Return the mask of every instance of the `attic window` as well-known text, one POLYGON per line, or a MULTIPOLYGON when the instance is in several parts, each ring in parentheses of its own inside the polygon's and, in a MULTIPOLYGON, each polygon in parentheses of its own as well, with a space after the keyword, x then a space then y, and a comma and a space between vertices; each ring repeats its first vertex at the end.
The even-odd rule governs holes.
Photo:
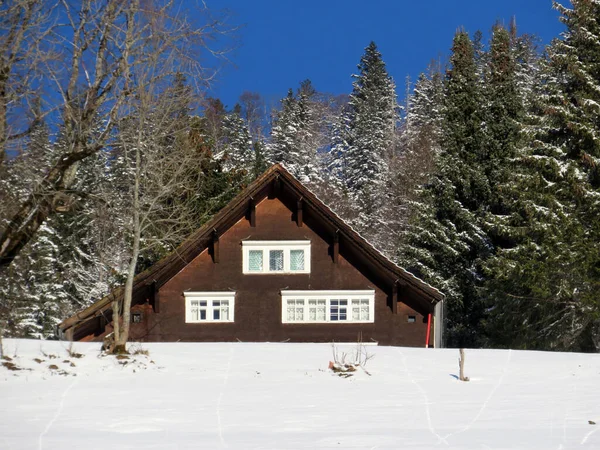
POLYGON ((243 261, 243 274, 279 274, 302 273, 310 273, 310 241, 242 241, 243 261))
POLYGON ((412 315, 409 315, 407 321, 409 323, 415 323, 416 321, 416 316, 412 315))
POLYGON ((142 321, 142 313, 140 312, 135 312, 131 314, 131 319, 132 323, 141 323, 142 321))

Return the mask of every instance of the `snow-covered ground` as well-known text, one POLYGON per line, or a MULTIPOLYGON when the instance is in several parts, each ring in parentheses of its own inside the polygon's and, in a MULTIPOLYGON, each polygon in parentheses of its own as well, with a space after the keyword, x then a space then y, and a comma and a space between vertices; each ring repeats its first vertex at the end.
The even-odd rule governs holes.
POLYGON ((149 355, 138 355, 126 361, 99 355, 99 344, 76 343, 71 350, 83 355, 78 358, 68 355, 68 343, 4 339, 4 352, 20 370, 14 371, 0 365, 0 449, 244 449, 349 448, 372 449, 600 449, 600 355, 516 351, 466 350, 465 372, 471 382, 457 381, 457 349, 434 350, 386 347, 368 347, 374 357, 366 366, 370 376, 360 370, 355 377, 343 379, 327 370, 333 352, 329 344, 186 344, 142 344, 149 355))

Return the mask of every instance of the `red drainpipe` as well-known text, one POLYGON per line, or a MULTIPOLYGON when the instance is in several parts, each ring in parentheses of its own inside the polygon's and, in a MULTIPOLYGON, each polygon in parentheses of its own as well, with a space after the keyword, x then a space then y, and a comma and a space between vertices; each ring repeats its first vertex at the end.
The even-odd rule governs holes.
POLYGON ((426 341, 425 348, 429 348, 430 333, 431 323, 431 314, 432 313, 428 314, 427 328, 426 341))

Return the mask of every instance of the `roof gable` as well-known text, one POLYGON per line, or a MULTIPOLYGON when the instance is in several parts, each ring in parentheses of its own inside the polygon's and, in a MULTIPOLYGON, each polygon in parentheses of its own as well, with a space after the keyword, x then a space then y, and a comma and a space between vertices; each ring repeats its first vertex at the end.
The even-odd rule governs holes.
MULTIPOLYGON (((288 172, 282 165, 276 163, 239 194, 210 220, 195 232, 171 253, 135 277, 133 286, 134 296, 132 305, 146 297, 148 289, 160 288, 194 259, 209 247, 214 238, 220 236, 242 218, 251 219, 253 207, 265 197, 278 198, 296 215, 296 220, 305 221, 309 227, 322 235, 338 240, 340 250, 359 270, 374 273, 385 283, 395 283, 421 294, 418 296, 428 299, 429 307, 422 299, 416 309, 431 310, 433 304, 445 297, 441 292, 392 262, 370 244, 328 207, 313 193, 288 172)), ((58 327, 63 330, 110 308, 112 300, 123 297, 123 288, 120 287, 87 308, 62 322, 58 327)))

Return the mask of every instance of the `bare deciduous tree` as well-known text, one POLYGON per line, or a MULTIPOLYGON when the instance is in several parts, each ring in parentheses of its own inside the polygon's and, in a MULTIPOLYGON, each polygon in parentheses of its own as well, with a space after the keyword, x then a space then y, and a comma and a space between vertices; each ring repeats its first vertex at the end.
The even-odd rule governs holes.
MULTIPOLYGON (((58 4, 62 10, 56 15, 67 20, 64 26, 54 28, 49 35, 54 41, 59 57, 53 61, 46 61, 46 80, 53 82, 54 96, 60 99, 60 108, 54 107, 58 118, 56 126, 60 131, 64 149, 40 181, 33 185, 28 196, 15 207, 0 235, 0 270, 9 265, 46 219, 56 211, 67 210, 73 202, 75 193, 70 190, 77 173, 78 163, 85 158, 113 144, 115 140, 115 127, 120 117, 127 116, 129 99, 138 93, 131 87, 139 84, 138 69, 150 66, 158 67, 163 63, 168 67, 177 67, 178 72, 187 73, 198 85, 211 79, 214 73, 201 63, 203 55, 209 49, 209 54, 218 56, 219 52, 208 48, 207 41, 226 31, 219 17, 210 16, 207 8, 199 12, 207 19, 202 25, 190 21, 189 17, 201 17, 184 9, 182 2, 165 0, 152 2, 111 0, 82 0, 76 3, 63 0, 58 4)), ((173 73, 167 71, 154 73, 154 78, 145 80, 155 85, 173 73)))
POLYGON ((32 107, 32 102, 38 97, 36 86, 41 77, 40 70, 41 66, 52 57, 51 47, 48 42, 48 37, 54 30, 52 19, 54 8, 41 0, 8 0, 0 3, 0 167, 6 159, 7 149, 14 143, 27 136, 34 126, 40 120, 39 109, 32 107))
POLYGON ((127 109, 132 113, 121 121, 115 147, 126 162, 129 181, 127 206, 119 212, 128 215, 130 236, 129 260, 123 297, 113 299, 113 337, 109 351, 116 353, 125 352, 130 328, 130 311, 132 302, 134 278, 141 253, 156 248, 173 247, 185 238, 194 225, 202 221, 194 205, 197 201, 196 197, 187 195, 188 185, 200 173, 203 155, 185 139, 179 140, 175 137, 188 135, 191 117, 177 113, 194 100, 192 91, 183 88, 176 93, 169 92, 168 83, 169 75, 177 76, 177 59, 165 60, 152 58, 143 66, 136 68, 130 88, 134 94, 129 98, 127 109))

